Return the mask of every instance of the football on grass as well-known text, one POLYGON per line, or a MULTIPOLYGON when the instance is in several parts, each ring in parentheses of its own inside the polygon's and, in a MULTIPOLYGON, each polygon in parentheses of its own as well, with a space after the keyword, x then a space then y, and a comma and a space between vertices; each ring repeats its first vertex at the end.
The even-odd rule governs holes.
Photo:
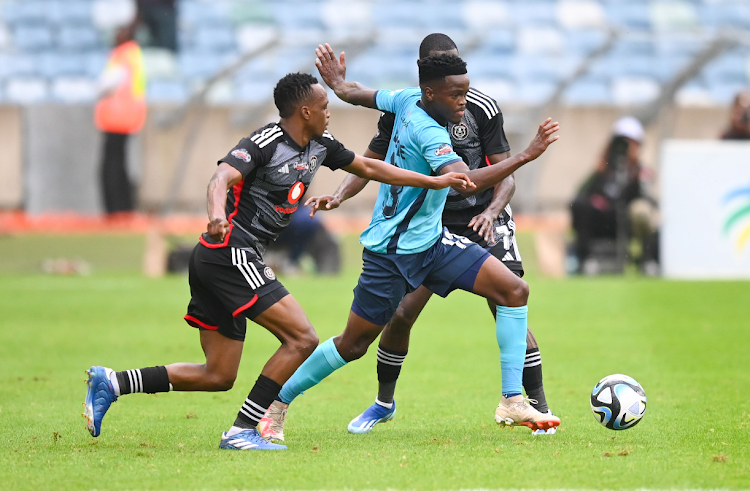
POLYGON ((628 375, 614 374, 604 378, 597 383, 592 391, 590 400, 592 412, 599 423, 612 430, 623 430, 631 428, 637 424, 644 416, 647 404, 645 392, 639 383, 628 375))

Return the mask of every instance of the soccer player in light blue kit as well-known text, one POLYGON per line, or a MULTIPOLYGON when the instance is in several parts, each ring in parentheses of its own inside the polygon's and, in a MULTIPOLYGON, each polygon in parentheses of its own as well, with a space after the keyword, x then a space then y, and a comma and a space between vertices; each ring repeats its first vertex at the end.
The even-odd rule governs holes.
MULTIPOLYGON (((522 395, 522 374, 526 350, 528 285, 476 243, 443 229, 441 218, 448 190, 434 191, 408 187, 381 185, 370 225, 360 237, 363 247, 363 271, 354 292, 354 299, 346 328, 342 334, 321 344, 284 385, 275 404, 283 406, 281 421, 264 418, 266 426, 282 423, 287 407, 297 396, 349 362, 361 357, 387 324, 404 296, 421 285, 443 297, 458 288, 483 296, 497 305, 496 334, 501 353, 502 387, 503 396, 494 416, 501 425, 523 425, 535 430, 556 427, 561 422, 556 416, 537 412, 522 395)), ((558 137, 553 135, 560 127, 549 119, 542 124, 530 146, 524 152, 488 167, 471 171, 453 150, 446 126, 449 121, 460 122, 465 108, 469 82, 465 63, 457 56, 444 54, 427 57, 418 61, 420 87, 394 91, 378 91, 366 88, 356 82, 345 82, 344 53, 338 60, 328 44, 318 47, 316 65, 338 97, 349 103, 395 113, 396 121, 386 160, 392 165, 429 175, 454 171, 465 172, 477 187, 459 193, 474 194, 493 186, 525 164, 541 155, 558 137)), ((325 209, 332 196, 310 198, 312 210, 325 209)), ((384 410, 381 420, 392 419, 394 408, 384 410)), ((263 419, 258 428, 263 432, 263 419)))

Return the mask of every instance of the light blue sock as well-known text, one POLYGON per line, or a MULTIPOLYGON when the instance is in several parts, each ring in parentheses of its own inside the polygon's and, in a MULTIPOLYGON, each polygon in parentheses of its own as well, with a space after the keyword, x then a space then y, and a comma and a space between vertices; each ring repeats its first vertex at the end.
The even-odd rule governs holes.
POLYGON ((295 398, 306 390, 316 385, 329 375, 346 364, 336 348, 332 337, 319 345, 315 350, 295 372, 283 386, 279 394, 279 399, 283 402, 287 404, 291 403, 295 398))
POLYGON ((502 379, 502 392, 504 396, 509 397, 522 394, 522 377, 526 351, 527 321, 528 307, 511 307, 497 306, 496 329, 496 334, 500 352, 502 379))

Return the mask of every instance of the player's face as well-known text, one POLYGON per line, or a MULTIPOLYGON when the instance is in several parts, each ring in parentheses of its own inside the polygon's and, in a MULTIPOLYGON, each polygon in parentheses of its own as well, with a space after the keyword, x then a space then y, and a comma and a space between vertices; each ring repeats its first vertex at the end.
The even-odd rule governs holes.
POLYGON ((441 118, 452 123, 459 123, 463 117, 466 106, 466 95, 469 89, 469 78, 467 74, 457 75, 447 76, 444 81, 431 84, 432 86, 432 98, 431 102, 441 118))
POLYGON ((310 129, 314 136, 318 137, 322 135, 326 129, 328 125, 330 117, 330 112, 328 108, 329 101, 326 90, 319 84, 312 85, 313 91, 311 101, 308 105, 309 115, 308 124, 310 129))

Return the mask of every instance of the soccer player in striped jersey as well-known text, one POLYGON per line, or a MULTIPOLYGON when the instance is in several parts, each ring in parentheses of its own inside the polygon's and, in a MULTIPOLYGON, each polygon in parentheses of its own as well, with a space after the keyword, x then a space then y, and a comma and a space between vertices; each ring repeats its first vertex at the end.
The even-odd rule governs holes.
MULTIPOLYGON (((451 233, 468 238, 486 249, 520 278, 524 275, 521 257, 517 246, 510 202, 515 190, 514 176, 510 175, 494 187, 472 196, 467 197, 454 190, 449 191, 442 217, 443 224, 451 233)), ((397 380, 408 351, 410 330, 433 293, 422 285, 413 292, 406 295, 381 335, 377 353, 377 372, 379 388, 375 403, 349 423, 348 431, 352 433, 369 433, 375 424, 389 421, 395 414, 394 396, 397 380)), ((510 156, 510 147, 503 129, 503 116, 496 100, 471 87, 466 95, 466 109, 460 123, 447 122, 447 127, 454 150, 472 170, 503 161, 510 156)), ((541 354, 535 337, 529 328, 522 381, 525 391, 532 405, 541 413, 551 413, 547 405, 543 384, 541 354)), ((375 159, 385 159, 394 129, 395 113, 383 112, 379 120, 377 131, 364 155, 375 159)), ((263 435, 276 441, 283 441, 283 424, 287 407, 282 401, 274 401, 259 427, 263 435)), ((425 37, 419 47, 419 59, 438 54, 459 54, 457 46, 449 36, 441 33, 434 33, 425 37)), ((368 184, 368 180, 351 175, 342 182, 325 209, 335 209, 344 201, 358 194, 368 184)), ((532 430, 538 435, 550 435, 556 433, 556 427, 532 430)), ((490 312, 495 315, 496 305, 488 301, 490 312)))
MULTIPOLYGON (((285 384, 276 403, 281 417, 276 418, 270 411, 264 419, 268 427, 280 426, 287 406, 299 395, 351 361, 360 358, 392 318, 404 296, 421 286, 444 297, 456 288, 482 296, 496 306, 496 334, 500 351, 503 396, 495 414, 496 421, 503 425, 524 425, 534 430, 554 428, 561 422, 556 416, 539 412, 522 395, 522 376, 526 347, 528 285, 477 243, 444 229, 441 220, 448 192, 424 192, 413 188, 382 185, 370 224, 360 238, 363 247, 363 266, 345 330, 341 335, 322 343, 285 384)), ((447 128, 449 123, 460 124, 466 112, 469 81, 464 61, 454 54, 442 54, 424 57, 418 61, 420 87, 394 91, 373 90, 345 80, 344 53, 338 59, 327 44, 317 49, 317 66, 325 82, 346 102, 397 114, 385 161, 393 165, 432 175, 462 168, 477 186, 474 190, 463 190, 460 194, 470 197, 492 188, 523 165, 539 156, 555 140, 559 125, 548 119, 540 126, 534 139, 526 150, 491 166, 471 170, 454 149, 447 128)), ((312 197, 313 210, 329 208, 328 204, 339 199, 333 196, 312 197)), ((398 364, 399 356, 395 355, 387 360, 398 364)))
POLYGON ((256 430, 256 426, 286 381, 317 346, 318 338, 304 311, 263 261, 264 248, 286 227, 320 166, 344 170, 363 177, 397 185, 434 189, 456 186, 462 188, 474 186, 464 173, 429 176, 394 167, 383 162, 359 156, 348 150, 327 131, 329 117, 327 92, 312 75, 296 73, 281 78, 274 91, 274 97, 281 119, 262 128, 245 138, 221 160, 208 186, 208 226, 192 253, 189 268, 191 298, 184 320, 198 330, 206 360, 204 364, 180 363, 118 372, 97 365, 88 370, 88 389, 84 407, 88 430, 94 438, 100 435, 102 420, 112 403, 125 394, 178 391, 225 391, 231 389, 236 378, 246 333, 246 319, 250 319, 275 335, 282 345, 267 363, 242 406, 232 427, 221 436, 220 448, 240 450, 281 450, 287 447, 265 441, 256 430))

